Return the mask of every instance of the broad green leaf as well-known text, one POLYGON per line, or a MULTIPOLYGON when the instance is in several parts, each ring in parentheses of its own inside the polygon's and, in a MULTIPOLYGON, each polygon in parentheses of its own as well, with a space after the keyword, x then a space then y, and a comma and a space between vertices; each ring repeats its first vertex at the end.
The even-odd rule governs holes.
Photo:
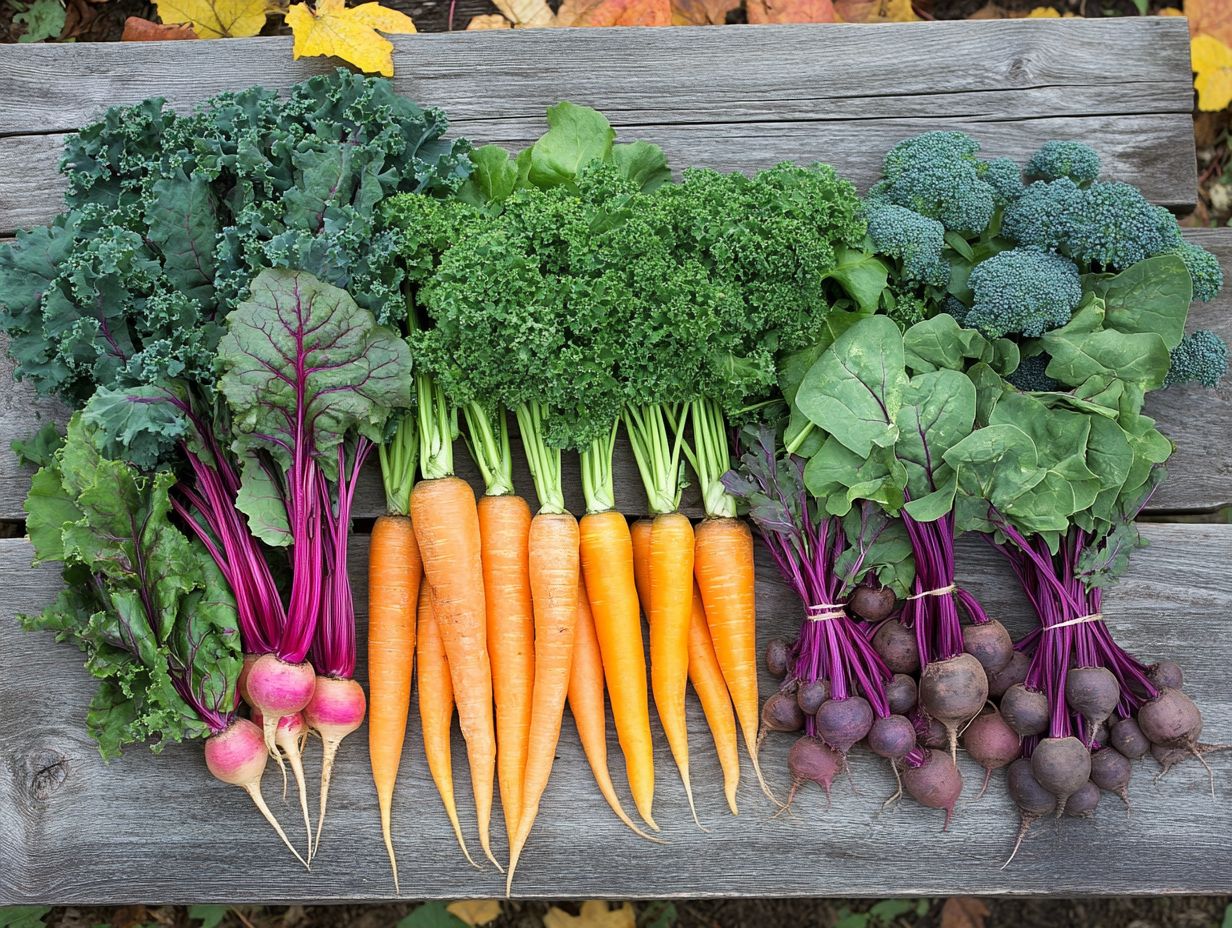
POLYGON ((639 140, 631 143, 617 144, 612 147, 611 155, 622 176, 632 182, 643 192, 648 192, 671 180, 671 172, 662 149, 653 143, 639 140))
POLYGON ((517 166, 507 150, 497 145, 486 145, 471 151, 472 172, 458 193, 458 199, 476 206, 482 206, 503 201, 509 197, 517 186, 518 176, 517 166))
POLYGON ((957 472, 959 483, 968 495, 983 500, 1002 510, 1008 509, 1018 499, 1032 490, 1045 476, 1039 465, 1039 454, 1030 436, 1013 424, 993 425, 977 429, 946 451, 945 460, 957 472))
POLYGON ((149 241, 157 247, 163 258, 163 270, 168 280, 174 287, 203 304, 212 302, 215 273, 215 251, 219 230, 216 198, 207 180, 200 176, 187 177, 181 169, 176 176, 156 181, 152 187, 152 201, 147 209, 146 219, 149 241))
POLYGON ((542 188, 572 184, 583 167, 593 161, 606 161, 611 155, 616 132, 605 117, 594 109, 563 101, 547 109, 548 131, 536 141, 530 150, 528 180, 531 185, 542 188))
POLYGON ((293 540, 287 512, 287 502, 278 483, 265 467, 252 455, 247 455, 243 461, 240 488, 235 505, 246 517, 248 529, 256 538, 269 545, 277 547, 291 546, 293 540))
POLYGON ((945 462, 945 452, 971 433, 976 413, 976 389, 969 377, 959 371, 943 369, 915 375, 907 384, 897 418, 898 439, 894 447, 895 454, 905 467, 908 477, 907 490, 914 504, 907 509, 919 521, 932 521, 949 511, 955 489, 952 470, 945 462))
POLYGON ((992 345, 979 331, 960 327, 952 316, 942 313, 909 327, 903 335, 906 367, 915 374, 940 369, 962 371, 969 361, 991 362, 996 356, 992 345))
POLYGON ((858 249, 839 247, 836 251, 836 265, 826 276, 838 282, 854 301, 861 312, 872 313, 876 311, 887 285, 889 269, 881 259, 858 249))
POLYGON ((1130 335, 1153 333, 1160 335, 1169 350, 1176 348, 1184 333, 1185 322, 1193 296, 1192 278, 1181 258, 1175 255, 1163 255, 1138 262, 1115 276, 1094 281, 1092 289, 1103 298, 1105 309, 1105 327, 1130 335))
POLYGON ((30 490, 23 504, 23 509, 27 514, 26 531, 35 553, 34 563, 64 560, 63 534, 66 525, 76 522, 82 517, 81 511, 74 499, 63 487, 58 466, 48 466, 39 470, 32 478, 30 490))

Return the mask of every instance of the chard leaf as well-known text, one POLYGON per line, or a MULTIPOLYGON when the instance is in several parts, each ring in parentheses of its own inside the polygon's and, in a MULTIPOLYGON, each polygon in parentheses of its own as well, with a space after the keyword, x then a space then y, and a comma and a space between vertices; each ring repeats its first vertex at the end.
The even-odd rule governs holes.
POLYGON ((38 432, 26 439, 13 440, 11 447, 19 462, 25 466, 41 468, 51 464, 56 452, 63 445, 64 437, 56 423, 47 422, 43 425, 38 432))
POLYGON ((237 495, 236 506, 247 518, 247 524, 250 532, 264 543, 277 547, 286 547, 291 545, 293 539, 287 511, 287 502, 281 486, 267 468, 255 456, 249 455, 243 459, 240 488, 237 495))

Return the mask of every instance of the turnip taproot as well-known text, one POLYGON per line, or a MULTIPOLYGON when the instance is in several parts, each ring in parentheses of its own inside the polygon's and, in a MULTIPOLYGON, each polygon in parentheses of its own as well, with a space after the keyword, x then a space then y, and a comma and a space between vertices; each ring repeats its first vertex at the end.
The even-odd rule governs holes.
POLYGON ((318 821, 315 838, 310 848, 309 860, 319 847, 320 837, 327 808, 332 769, 338 747, 344 738, 362 726, 366 711, 366 698, 362 688, 354 679, 328 676, 319 676, 312 698, 304 710, 304 718, 308 725, 322 737, 323 751, 318 821))
POLYGON ((276 753, 275 735, 279 721, 284 717, 300 712, 307 706, 313 695, 316 684, 316 673, 308 662, 288 663, 273 653, 265 653, 252 663, 246 681, 249 704, 262 714, 264 739, 270 753, 276 753))
POLYGON ((946 810, 943 830, 947 830, 963 786, 962 775, 951 756, 937 750, 917 749, 907 756, 902 777, 903 788, 918 802, 929 808, 946 810))
MULTIPOLYGON (((310 858, 313 844, 313 837, 308 806, 302 755, 304 744, 308 736, 308 727, 301 712, 293 715, 285 716, 279 721, 275 735, 275 743, 291 768, 296 784, 305 825, 310 858)), ((252 709, 252 723, 263 730, 264 721, 259 710, 252 709)), ((286 799, 285 776, 283 798, 286 799)))

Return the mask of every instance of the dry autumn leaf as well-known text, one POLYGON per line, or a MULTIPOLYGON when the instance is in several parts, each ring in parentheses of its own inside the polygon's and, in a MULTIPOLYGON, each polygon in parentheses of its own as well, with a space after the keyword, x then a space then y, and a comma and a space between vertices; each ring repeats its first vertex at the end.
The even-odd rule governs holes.
POLYGON ((494 4, 515 27, 530 28, 544 27, 556 25, 555 17, 546 0, 494 0, 494 4))
POLYGON ((913 7, 911 0, 834 0, 834 8, 840 21, 851 23, 899 22, 915 22, 920 20, 913 7))
POLYGON ((1184 0, 1184 14, 1189 17, 1191 35, 1196 38, 1201 35, 1209 36, 1232 48, 1232 5, 1225 0, 1184 0))
POLYGON ((153 22, 143 18, 130 15, 125 21, 121 38, 122 41, 154 41, 196 39, 197 37, 190 25, 167 25, 153 22))
POLYGON ((365 72, 393 76, 392 43, 379 33, 411 34, 417 31, 411 18, 402 13, 371 2, 347 9, 344 0, 318 0, 313 10, 304 2, 293 4, 286 13, 286 21, 294 36, 293 57, 334 56, 344 59, 365 72))
POLYGON ((264 26, 270 7, 269 0, 154 0, 159 18, 167 25, 188 24, 198 38, 207 39, 256 36, 264 26))
POLYGON ((835 22, 837 18, 833 0, 746 0, 747 19, 750 24, 792 23, 828 23, 835 22))
POLYGON ((544 928, 636 928, 636 918, 633 906, 628 902, 624 902, 618 909, 610 909, 606 901, 591 900, 582 903, 579 915, 573 916, 556 907, 550 908, 543 918, 544 928))
POLYGON ((449 913, 473 928, 480 928, 495 920, 501 913, 501 904, 496 900, 464 900, 451 903, 445 908, 449 913))
POLYGON ((1228 107, 1232 100, 1232 50, 1226 44, 1210 35, 1203 34, 1194 37, 1191 44, 1192 67, 1196 74, 1195 80, 1199 109, 1207 111, 1218 111, 1228 107))
POLYGON ((466 31, 481 31, 507 29, 512 28, 512 24, 503 16, 499 14, 484 14, 472 17, 466 28, 466 31))
POLYGON ((564 0, 557 12, 557 25, 564 26, 669 26, 672 22, 670 0, 564 0))
POLYGON ((940 920, 941 928, 985 928, 986 920, 990 912, 989 907, 980 899, 967 896, 954 896, 946 899, 943 905, 940 920))
POLYGON ((729 12, 739 9, 741 4, 740 0, 671 0, 672 25, 724 25, 729 12))

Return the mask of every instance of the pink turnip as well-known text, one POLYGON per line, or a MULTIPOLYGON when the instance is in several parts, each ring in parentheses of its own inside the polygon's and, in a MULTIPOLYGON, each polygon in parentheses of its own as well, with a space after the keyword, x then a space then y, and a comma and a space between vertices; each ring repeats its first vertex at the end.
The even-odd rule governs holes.
POLYGON ((312 698, 316 684, 316 675, 311 665, 306 662, 292 664, 282 660, 272 653, 267 653, 260 656, 251 666, 246 681, 249 704, 262 714, 264 737, 267 749, 272 754, 276 754, 275 736, 278 723, 282 718, 302 711, 312 698))
POLYGON ((366 711, 366 699, 362 688, 354 679, 325 676, 319 676, 312 697, 304 711, 304 718, 310 728, 322 736, 323 754, 320 793, 320 803, 316 836, 310 847, 309 860, 319 847, 321 831, 326 814, 332 769, 338 747, 343 739, 362 725, 366 711))
POLYGON ((247 689, 247 679, 252 667, 261 655, 255 653, 245 652, 243 655, 242 665, 238 676, 236 685, 238 694, 245 704, 251 705, 247 689))

